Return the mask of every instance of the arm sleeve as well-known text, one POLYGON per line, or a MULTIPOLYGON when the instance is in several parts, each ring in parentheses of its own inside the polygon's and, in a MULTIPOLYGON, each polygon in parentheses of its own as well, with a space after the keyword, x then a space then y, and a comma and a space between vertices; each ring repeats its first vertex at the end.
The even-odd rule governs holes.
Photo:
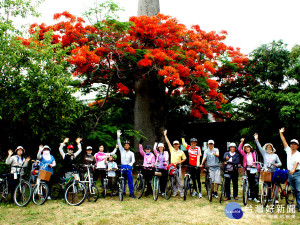
POLYGON ((140 143, 139 146, 140 153, 144 158, 145 153, 143 149, 143 147, 140 143))
POLYGON ((120 153, 123 153, 125 150, 122 145, 120 139, 120 137, 117 137, 118 146, 119 146, 120 153))
POLYGON ((41 155, 42 149, 38 151, 37 158, 39 161, 41 159, 41 155))
POLYGON ((255 140, 257 146, 259 150, 263 157, 264 159, 265 157, 265 153, 261 146, 259 141, 257 140, 255 140))
POLYGON ((109 155, 113 155, 116 154, 117 150, 117 148, 116 148, 110 153, 109 154, 109 155))
POLYGON ((63 150, 63 148, 65 144, 63 143, 61 143, 59 149, 59 151, 63 159, 65 158, 65 154, 63 150))
POLYGON ((27 162, 24 158, 24 162, 23 167, 27 167, 28 165, 28 160, 27 162))
POLYGON ((135 156, 133 152, 132 153, 132 162, 128 164, 131 166, 133 166, 133 165, 135 162, 135 156))
MULTIPOLYGON (((216 147, 215 152, 218 156, 219 157, 220 156, 219 153, 219 149, 217 148, 216 147)), ((217 157, 217 156, 216 155, 216 157, 217 157)))
POLYGON ((226 160, 227 153, 226 151, 223 157, 223 160, 226 160))
POLYGON ((281 167, 282 165, 281 161, 277 154, 276 155, 276 161, 277 167, 281 167))
POLYGON ((9 165, 11 164, 13 160, 12 156, 8 156, 6 160, 6 164, 9 165))
POLYGON ((51 163, 52 167, 54 167, 56 166, 56 162, 53 156, 52 155, 53 160, 52 165, 51 163))
POLYGON ((82 149, 80 142, 78 145, 78 149, 77 152, 74 153, 74 156, 75 158, 81 153, 82 149))
MULTIPOLYGON (((165 161, 168 162, 169 162, 169 154, 166 150, 164 153, 165 157, 165 161)), ((299 158, 300 158, 300 157, 299 156, 299 158)))
POLYGON ((246 155, 242 148, 243 146, 243 145, 241 142, 238 147, 238 150, 241 155, 244 156, 246 155))
POLYGON ((187 150, 187 143, 186 143, 184 138, 182 138, 182 144, 187 150))
POLYGON ((155 142, 153 149, 154 154, 157 156, 158 156, 158 152, 156 148, 157 148, 157 142, 155 142))
POLYGON ((207 151, 205 150, 204 152, 203 159, 206 159, 207 157, 207 151))
MULTIPOLYGON (((201 165, 200 164, 200 155, 198 155, 197 158, 197 166, 201 165)), ((200 152, 201 152, 201 151, 200 150, 200 152)))

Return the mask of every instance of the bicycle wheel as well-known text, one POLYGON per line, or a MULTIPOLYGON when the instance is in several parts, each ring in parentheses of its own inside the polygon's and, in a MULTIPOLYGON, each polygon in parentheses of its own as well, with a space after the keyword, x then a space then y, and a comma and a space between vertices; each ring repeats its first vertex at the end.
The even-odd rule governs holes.
POLYGON ((154 176, 153 181, 153 198, 156 202, 157 201, 159 192, 160 178, 158 176, 154 176))
POLYGON ((276 183, 275 187, 272 199, 272 206, 274 207, 270 207, 271 211, 272 214, 274 212, 275 204, 276 201, 278 196, 279 185, 277 184, 276 183))
POLYGON ((30 201, 32 196, 32 189, 31 184, 27 181, 22 180, 16 187, 14 193, 14 200, 15 204, 21 207, 27 206, 30 201))
POLYGON ((87 189, 88 192, 87 197, 88 201, 92 202, 96 202, 99 196, 99 191, 95 184, 91 184, 93 185, 87 187, 88 191, 87 189))
POLYGON ((4 182, 0 182, 0 202, 1 202, 3 198, 4 200, 5 186, 4 182))
POLYGON ((262 207, 266 207, 268 203, 269 186, 267 183, 263 183, 262 185, 261 192, 261 204, 264 206, 262 207))
POLYGON ((123 180, 119 180, 118 189, 119 187, 118 193, 119 191, 119 200, 122 201, 123 201, 123 196, 124 184, 124 180, 122 179, 123 180))
POLYGON ((243 185, 242 183, 243 191, 243 203, 245 207, 247 205, 248 195, 248 181, 245 179, 243 179, 243 185))
POLYGON ((211 203, 212 199, 212 181, 210 177, 207 182, 207 191, 208 199, 211 203))
POLYGON ((108 181, 106 181, 108 180, 104 181, 103 188, 103 192, 102 190, 103 196, 104 199, 107 195, 108 185, 108 181))
POLYGON ((134 185, 134 191, 136 195, 136 196, 139 200, 142 196, 144 192, 145 187, 145 183, 143 178, 142 177, 138 177, 134 185))
POLYGON ((221 193, 219 202, 222 203, 223 198, 225 191, 225 178, 224 176, 222 183, 221 189, 221 193))
POLYGON ((189 181, 188 177, 185 177, 184 180, 184 199, 183 197, 184 201, 186 200, 187 192, 189 188, 189 181))
POLYGON ((32 198, 34 204, 39 205, 40 205, 44 204, 47 199, 49 193, 49 189, 47 184, 45 182, 41 182, 39 186, 39 187, 36 185, 34 186, 32 198))
POLYGON ((169 176, 167 180, 167 182, 165 190, 165 199, 169 200, 173 192, 173 177, 171 176, 169 176))
POLYGON ((87 195, 87 191, 86 187, 83 183, 79 182, 73 182, 67 186, 64 196, 65 200, 68 204, 73 206, 77 206, 83 203, 87 195))
POLYGON ((286 186, 285 192, 286 196, 285 197, 286 203, 287 205, 292 204, 294 204, 295 200, 295 197, 289 184, 289 182, 286 186))

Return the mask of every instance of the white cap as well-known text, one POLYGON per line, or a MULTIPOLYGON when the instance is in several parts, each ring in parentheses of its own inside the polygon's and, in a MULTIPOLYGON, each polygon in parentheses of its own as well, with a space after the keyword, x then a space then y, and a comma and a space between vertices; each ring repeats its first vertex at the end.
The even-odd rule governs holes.
POLYGON ((159 143, 158 146, 159 147, 164 147, 164 144, 163 143, 159 143))
POLYGON ((295 144, 299 145, 299 141, 297 139, 293 139, 289 142, 292 143, 297 143, 295 144))
POLYGON ((16 148, 16 150, 21 149, 25 149, 21 146, 19 146, 16 148))
POLYGON ((86 149, 87 150, 92 150, 92 147, 91 146, 87 146, 86 149))
POLYGON ((209 140, 208 143, 209 144, 214 144, 214 141, 213 140, 209 140))
POLYGON ((48 149, 49 149, 50 152, 51 150, 51 149, 48 145, 44 145, 46 146, 43 146, 43 150, 48 149))
POLYGON ((236 148, 237 147, 235 143, 230 143, 229 148, 231 147, 235 147, 236 148))
POLYGON ((180 144, 178 140, 174 140, 176 141, 173 141, 173 145, 176 144, 180 144))

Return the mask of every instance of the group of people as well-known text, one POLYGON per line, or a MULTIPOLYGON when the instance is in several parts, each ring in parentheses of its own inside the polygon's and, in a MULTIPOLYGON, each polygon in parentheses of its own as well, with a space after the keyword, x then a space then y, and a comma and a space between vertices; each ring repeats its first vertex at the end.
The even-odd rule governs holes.
MULTIPOLYGON (((179 195, 183 198, 182 165, 187 159, 186 154, 180 148, 180 143, 177 139, 171 143, 167 136, 167 129, 163 133, 169 152, 166 149, 164 143, 159 143, 155 141, 152 153, 150 144, 143 147, 143 139, 140 140, 139 151, 143 159, 143 173, 147 189, 144 195, 148 195, 152 193, 151 181, 156 168, 162 173, 160 188, 161 194, 164 195, 168 176, 168 170, 171 165, 177 167, 178 171, 175 175, 175 183, 173 192, 173 196, 179 195)), ((130 149, 130 141, 124 141, 123 146, 120 139, 122 134, 119 129, 117 132, 117 144, 114 150, 109 153, 105 153, 103 144, 99 147, 99 151, 93 156, 91 146, 86 146, 86 153, 83 159, 83 163, 95 165, 94 179, 101 177, 102 185, 107 171, 110 184, 111 182, 112 192, 116 181, 116 171, 118 167, 115 161, 117 151, 119 148, 121 159, 121 168, 125 182, 124 191, 125 195, 126 185, 128 181, 129 193, 130 197, 135 198, 134 194, 132 170, 135 162, 135 155, 130 149)), ((251 191, 249 199, 258 202, 258 185, 260 166, 257 162, 259 157, 251 145, 246 143, 244 138, 241 138, 238 148, 234 142, 229 145, 229 151, 225 153, 222 158, 225 166, 224 171, 229 174, 225 181, 226 201, 231 199, 230 183, 233 182, 233 199, 238 200, 238 165, 240 161, 240 156, 243 157, 242 164, 247 174, 251 191)), ((213 184, 212 188, 214 197, 218 199, 218 187, 221 182, 221 170, 219 149, 214 147, 214 140, 208 140, 208 148, 204 152, 202 161, 199 160, 202 155, 201 149, 197 144, 197 138, 190 138, 190 144, 186 143, 184 135, 182 135, 182 144, 186 149, 188 153, 189 172, 193 183, 193 196, 202 197, 201 190, 200 169, 206 163, 213 184)), ((293 192, 296 197, 298 210, 300 211, 300 160, 299 143, 297 139, 292 139, 289 146, 283 134, 285 130, 282 128, 279 133, 287 155, 287 166, 289 182, 293 192)), ((68 144, 66 153, 62 150, 69 141, 67 138, 60 144, 59 151, 63 160, 63 164, 64 174, 66 178, 72 176, 74 159, 82 152, 81 138, 76 138, 77 150, 74 154, 74 146, 68 144)), ((283 166, 272 143, 267 143, 262 147, 258 139, 258 134, 254 134, 254 138, 258 149, 262 156, 264 161, 264 166, 268 168, 271 173, 277 168, 283 166)), ((16 185, 16 180, 14 175, 18 169, 12 166, 21 166, 26 167, 30 158, 24 158, 25 149, 21 146, 18 146, 15 151, 17 155, 13 155, 12 149, 8 151, 8 157, 5 164, 11 164, 11 189, 16 185)), ((54 157, 50 154, 51 148, 46 145, 39 147, 37 158, 40 162, 40 168, 47 171, 52 172, 56 164, 54 157)), ((49 188, 51 191, 51 181, 48 181, 49 188)))

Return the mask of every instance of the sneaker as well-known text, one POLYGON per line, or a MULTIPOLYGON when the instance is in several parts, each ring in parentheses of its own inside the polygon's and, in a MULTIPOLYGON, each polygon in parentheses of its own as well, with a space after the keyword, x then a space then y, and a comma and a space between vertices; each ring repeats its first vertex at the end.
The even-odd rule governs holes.
POLYGON ((249 198, 247 199, 251 201, 252 199, 253 198, 249 198))
POLYGON ((234 197, 235 200, 239 200, 238 197, 234 197))
POLYGON ((219 197, 217 193, 213 196, 218 199, 219 197))
POLYGON ((165 196, 165 193, 161 193, 162 196, 165 196))
POLYGON ((279 204, 279 201, 277 200, 276 199, 275 204, 279 204))
POLYGON ((199 198, 202 198, 202 194, 200 192, 198 195, 199 198))
POLYGON ((130 197, 135 199, 136 198, 134 194, 130 194, 130 197))
POLYGON ((224 201, 226 201, 230 200, 230 198, 226 198, 228 197, 224 198, 224 201))
POLYGON ((178 193, 173 193, 172 197, 173 195, 173 197, 177 196, 178 193))
POLYGON ((195 190, 194 193, 192 195, 193 197, 197 195, 198 194, 195 190))
POLYGON ((49 196, 46 198, 49 200, 51 200, 51 197, 49 196))
POLYGON ((254 198, 253 201, 257 203, 261 202, 257 199, 255 198, 254 198))

